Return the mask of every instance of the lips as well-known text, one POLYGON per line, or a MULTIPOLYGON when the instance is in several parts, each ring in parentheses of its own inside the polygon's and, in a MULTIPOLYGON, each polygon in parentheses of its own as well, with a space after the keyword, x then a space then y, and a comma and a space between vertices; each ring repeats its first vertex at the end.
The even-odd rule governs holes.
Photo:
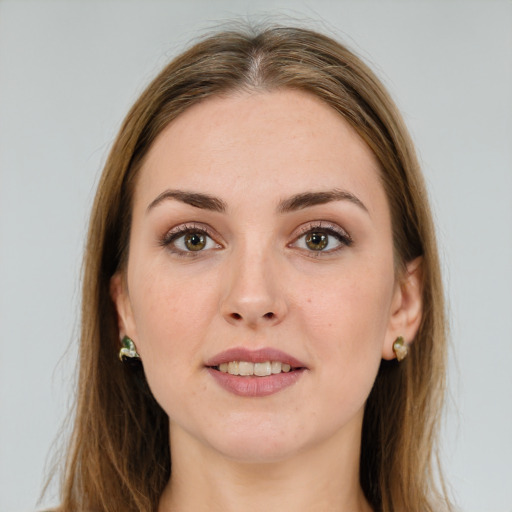
POLYGON ((267 396, 278 392, 294 384, 304 373, 307 369, 304 363, 293 357, 279 350, 271 348, 265 348, 252 351, 241 347, 237 347, 223 352, 208 360, 205 365, 211 375, 220 386, 229 392, 239 396, 254 397, 267 396))

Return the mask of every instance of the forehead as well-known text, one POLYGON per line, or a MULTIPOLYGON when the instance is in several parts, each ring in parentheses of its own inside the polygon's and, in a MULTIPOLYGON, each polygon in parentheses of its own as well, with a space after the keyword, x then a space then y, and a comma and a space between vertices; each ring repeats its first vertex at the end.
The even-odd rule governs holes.
POLYGON ((352 127, 333 109, 312 95, 294 89, 268 92, 244 93, 210 98, 189 108, 161 132, 147 154, 139 176, 135 192, 135 201, 149 202, 167 188, 198 191, 222 197, 238 194, 256 196, 269 200, 276 199, 308 190, 322 190, 330 188, 346 188, 372 202, 369 196, 383 193, 378 162, 369 148, 352 127))

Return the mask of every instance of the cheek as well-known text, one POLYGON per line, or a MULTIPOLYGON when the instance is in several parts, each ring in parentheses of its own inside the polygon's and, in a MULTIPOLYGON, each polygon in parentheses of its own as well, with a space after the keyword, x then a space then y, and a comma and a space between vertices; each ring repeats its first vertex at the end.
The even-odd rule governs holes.
MULTIPOLYGON (((163 382, 179 387, 189 373, 201 366, 201 347, 211 319, 215 302, 213 295, 215 289, 206 280, 200 281, 189 279, 182 273, 171 272, 165 261, 158 262, 142 271, 134 271, 131 281, 130 296, 137 339, 137 347, 142 359, 150 386, 163 382), (170 376, 180 376, 171 379, 170 376)), ((135 270, 143 267, 134 264, 135 270)))
POLYGON ((392 272, 382 272, 382 266, 369 266, 357 271, 340 273, 316 288, 314 293, 310 288, 299 314, 302 318, 302 328, 307 334, 313 359, 318 367, 323 369, 321 373, 330 384, 327 388, 332 393, 331 400, 342 402, 353 399, 353 407, 360 407, 366 398, 372 386, 378 370, 382 356, 382 351, 389 321, 394 279, 392 272))
POLYGON ((132 294, 131 299, 138 338, 142 352, 150 355, 151 351, 161 352, 177 351, 192 350, 196 341, 204 330, 204 325, 209 322, 215 302, 213 298, 214 288, 206 282, 199 282, 187 279, 182 276, 172 274, 161 269, 157 268, 142 276, 136 276, 134 280, 135 285, 133 289, 138 291, 136 295, 132 294))
POLYGON ((363 266, 359 269, 352 269, 346 272, 333 273, 322 280, 298 286, 295 300, 303 314, 307 315, 308 321, 313 333, 317 333, 319 339, 330 340, 333 335, 339 337, 340 345, 362 344, 366 345, 383 341, 381 337, 385 332, 390 316, 391 301, 394 287, 394 277, 391 270, 385 273, 379 266, 363 266), (301 297, 308 297, 304 301, 301 297))
POLYGON ((137 334, 137 348, 144 365, 144 369, 149 386, 156 399, 167 413, 171 416, 177 411, 186 411, 204 389, 189 385, 202 365, 201 350, 204 344, 204 333, 208 332, 214 301, 209 293, 198 293, 197 284, 174 276, 170 276, 160 270, 154 270, 142 276, 134 276, 134 293, 131 298, 137 334))

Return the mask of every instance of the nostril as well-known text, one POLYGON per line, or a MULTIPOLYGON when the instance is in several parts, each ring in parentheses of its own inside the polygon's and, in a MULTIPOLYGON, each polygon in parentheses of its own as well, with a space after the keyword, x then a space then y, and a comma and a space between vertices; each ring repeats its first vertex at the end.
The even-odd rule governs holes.
MULTIPOLYGON (((240 315, 242 314, 235 312, 229 313, 229 317, 233 320, 237 321, 244 320, 244 318, 250 322, 250 317, 251 315, 246 316, 240 315)), ((269 320, 273 320, 277 318, 274 312, 268 312, 263 315, 259 318, 269 320)))

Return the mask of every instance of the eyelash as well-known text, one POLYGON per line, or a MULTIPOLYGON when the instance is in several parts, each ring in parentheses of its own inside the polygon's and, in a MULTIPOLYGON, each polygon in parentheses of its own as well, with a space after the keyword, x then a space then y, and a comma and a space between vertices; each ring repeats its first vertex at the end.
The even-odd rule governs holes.
MULTIPOLYGON (((318 222, 299 227, 299 233, 287 247, 295 247, 298 241, 307 235, 318 233, 333 237, 341 244, 333 249, 323 250, 318 251, 299 248, 303 251, 307 252, 310 257, 320 257, 324 255, 337 253, 345 247, 349 247, 353 244, 353 240, 349 234, 337 225, 327 222, 318 222)), ((172 229, 166 233, 160 242, 160 245, 167 248, 174 254, 181 257, 197 257, 204 249, 196 251, 189 251, 177 248, 174 244, 178 240, 188 234, 197 234, 205 236, 213 242, 217 248, 223 247, 214 240, 214 236, 208 228, 203 225, 191 224, 184 224, 172 229)))
POLYGON ((309 234, 314 234, 319 233, 334 237, 340 245, 332 249, 322 250, 314 251, 316 250, 301 249, 307 252, 310 257, 320 257, 323 255, 329 255, 334 254, 346 247, 350 247, 353 243, 352 237, 344 230, 337 225, 323 221, 315 223, 307 224, 299 229, 299 234, 291 244, 289 244, 289 247, 293 247, 301 239, 309 234))
POLYGON ((197 257, 201 251, 189 251, 177 248, 174 244, 176 241, 188 234, 199 234, 204 236, 211 240, 216 246, 216 248, 221 248, 220 244, 214 241, 214 236, 204 225, 188 224, 184 224, 172 229, 166 233, 160 242, 160 245, 167 248, 174 254, 181 257, 197 257))

